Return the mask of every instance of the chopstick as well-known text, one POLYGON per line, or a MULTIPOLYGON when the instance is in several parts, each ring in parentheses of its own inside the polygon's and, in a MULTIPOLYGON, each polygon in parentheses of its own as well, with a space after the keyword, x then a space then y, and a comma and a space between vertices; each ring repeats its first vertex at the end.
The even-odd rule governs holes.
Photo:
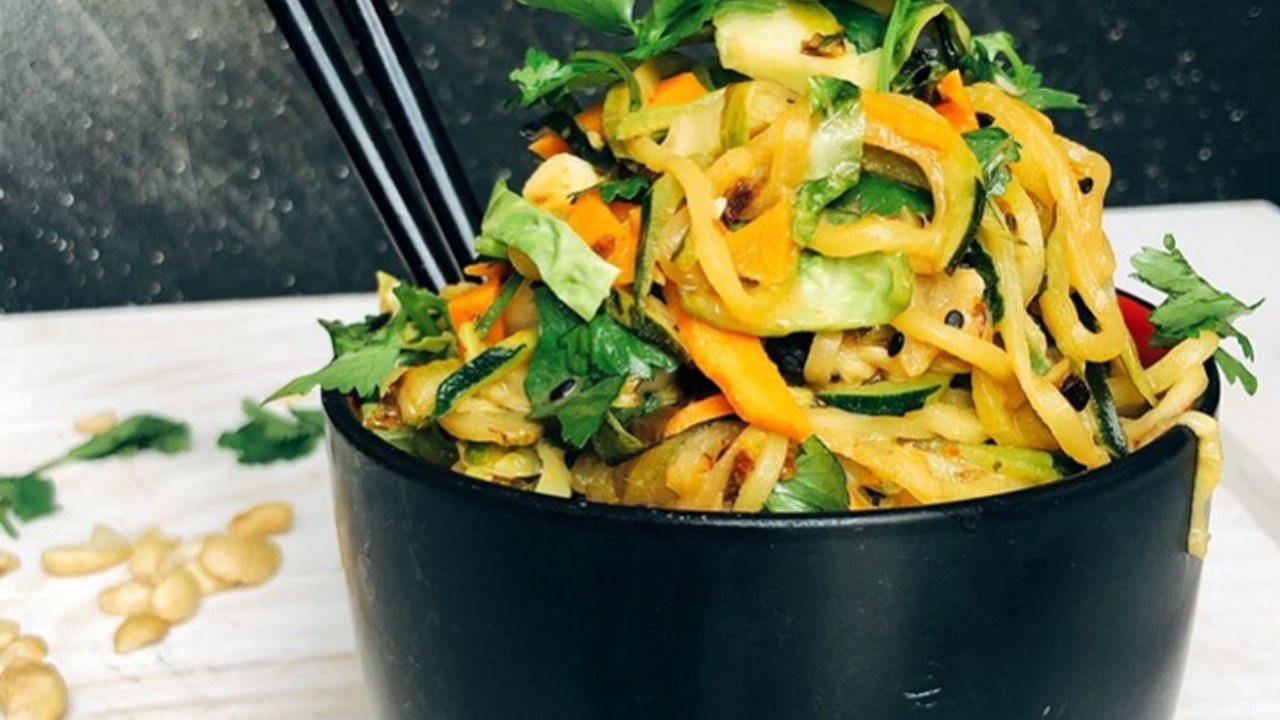
POLYGON ((460 190, 454 181, 464 177, 460 164, 447 141, 446 131, 419 73, 409 71, 415 67, 411 53, 385 0, 338 0, 337 5, 355 41, 366 66, 371 71, 373 82, 399 136, 406 139, 405 148, 408 159, 421 188, 429 195, 431 206, 446 208, 445 218, 452 220, 455 227, 443 235, 455 258, 471 257, 474 234, 469 219, 480 216, 480 209, 471 193, 460 190))
MULTIPOLYGON (((376 44, 358 41, 364 52, 378 52, 378 43, 392 54, 368 63, 374 70, 374 85, 398 133, 389 139, 378 123, 372 108, 367 104, 354 72, 347 66, 339 44, 316 0, 266 0, 303 70, 311 82, 414 282, 435 291, 462 278, 462 267, 472 258, 473 218, 479 216, 440 122, 419 81, 416 95, 401 61, 409 57, 406 46, 390 25, 371 14, 385 39, 376 44), (397 144, 409 161, 416 175, 403 168, 396 153, 397 144), (406 88, 403 93, 392 86, 392 80, 406 88)), ((372 27, 361 30, 362 23, 353 23, 352 35, 376 32, 372 27)), ((369 8, 351 8, 362 16, 369 8)))

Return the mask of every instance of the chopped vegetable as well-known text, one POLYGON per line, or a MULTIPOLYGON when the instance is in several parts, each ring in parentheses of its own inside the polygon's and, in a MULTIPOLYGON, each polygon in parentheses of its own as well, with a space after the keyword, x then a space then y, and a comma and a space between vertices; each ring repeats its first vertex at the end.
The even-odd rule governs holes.
POLYGON ((790 478, 784 477, 776 484, 772 493, 765 502, 765 509, 774 513, 834 512, 847 510, 849 506, 849 494, 846 474, 833 454, 815 435, 800 444, 795 460, 795 472, 790 478))
POLYGON ((564 303, 585 319, 590 319, 608 295, 611 285, 620 271, 595 254, 568 225, 551 214, 534 206, 508 189, 502 181, 497 182, 476 243, 476 249, 480 254, 496 258, 506 258, 510 249, 518 251, 536 266, 540 278, 564 303))
POLYGON ((834 78, 814 77, 809 80, 809 95, 811 110, 816 122, 809 143, 805 180, 797 189, 792 218, 792 237, 799 245, 807 244, 818 222, 819 213, 857 182, 861 172, 862 147, 865 134, 865 120, 862 112, 861 91, 852 83, 834 78))
POLYGON ((678 300, 668 302, 675 316, 680 339, 697 367, 720 388, 738 415, 749 422, 800 442, 810 436, 813 430, 804 411, 792 396, 777 368, 767 356, 759 337, 726 331, 693 318, 680 310, 678 300))
POLYGON ((938 84, 937 89, 942 101, 933 107, 959 132, 964 133, 978 130, 979 126, 973 105, 964 86, 961 74, 958 70, 952 70, 944 76, 938 84))
POLYGON ((983 182, 988 197, 997 197, 1003 195, 1012 176, 1009 166, 1020 159, 1020 147, 1007 132, 997 127, 989 127, 965 132, 962 137, 982 166, 983 182))
POLYGON ((524 387, 532 406, 531 419, 555 417, 559 421, 563 439, 573 447, 582 448, 599 429, 606 415, 628 378, 649 378, 657 370, 673 370, 676 364, 659 349, 639 339, 607 315, 599 314, 586 323, 573 313, 542 285, 533 290, 539 321, 538 341, 533 353, 524 387))
POLYGON ((687 404, 671 416, 666 423, 663 434, 668 437, 675 435, 697 425, 734 414, 734 409, 724 394, 716 394, 687 404))

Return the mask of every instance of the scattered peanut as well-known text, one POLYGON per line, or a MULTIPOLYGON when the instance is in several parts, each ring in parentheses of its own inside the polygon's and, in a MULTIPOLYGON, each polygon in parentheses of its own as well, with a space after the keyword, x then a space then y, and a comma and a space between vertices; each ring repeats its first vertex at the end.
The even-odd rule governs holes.
POLYGON ((67 704, 67 690, 64 680, 52 665, 44 663, 25 663, 8 667, 0 675, 0 709, 9 720, 57 720, 65 715, 67 704))
POLYGON ((162 570, 162 566, 168 561, 170 554, 180 546, 180 540, 166 536, 156 528, 152 527, 139 536, 134 543, 128 562, 130 572, 136 577, 143 580, 153 581, 162 570))
POLYGON ((150 584, 145 581, 134 578, 104 589, 98 596, 98 605, 100 610, 107 614, 125 616, 145 612, 151 608, 151 600, 154 589, 150 584))
POLYGON ((34 635, 22 635, 17 622, 0 618, 0 715, 10 720, 59 720, 65 713, 67 705, 67 689, 64 681, 54 666, 46 662, 47 645, 43 639, 34 635))
POLYGON ((180 567, 159 580, 151 596, 151 605, 155 615, 161 619, 172 624, 179 624, 191 618, 199 607, 201 592, 197 579, 184 567, 180 567))
POLYGON ((87 435, 96 435, 107 431, 113 428, 117 423, 117 417, 113 412, 105 411, 93 415, 78 419, 73 424, 74 431, 87 435))
POLYGON ((20 636, 20 626, 14 621, 6 619, 0 619, 0 649, 1 651, 20 636))
POLYGON ((273 541, 260 537, 242 537, 234 535, 211 535, 205 539, 199 557, 199 562, 209 573, 234 585, 254 585, 265 581, 277 572, 281 563, 281 551, 273 541))
POLYGON ((54 547, 42 553, 42 564, 46 572, 53 575, 68 576, 89 574, 106 569, 122 562, 130 556, 131 546, 128 540, 113 529, 104 525, 99 525, 94 528, 88 545, 54 547))
POLYGON ((208 595, 231 588, 234 584, 210 573, 199 561, 195 560, 188 563, 184 566, 196 580, 202 595, 208 595))
POLYGON ((0 578, 18 569, 21 564, 20 558, 16 554, 4 550, 0 550, 0 578))
POLYGON ((149 613, 142 613, 128 616, 117 629, 114 635, 114 649, 119 654, 126 654, 133 651, 159 642, 167 635, 170 625, 162 619, 149 613))
POLYGON ((47 643, 40 637, 32 635, 19 635, 0 651, 0 668, 5 668, 25 661, 42 662, 46 658, 48 651, 47 643))
MULTIPOLYGON (((288 503, 265 502, 241 511, 228 524, 228 533, 219 533, 184 542, 152 526, 131 542, 107 526, 95 527, 88 544, 50 548, 41 557, 46 572, 56 575, 81 575, 127 561, 130 578, 101 590, 96 601, 101 612, 125 617, 114 633, 114 649, 121 655, 162 641, 171 627, 190 620, 197 612, 204 596, 235 587, 261 584, 278 572, 282 562, 281 549, 269 536, 290 530, 293 522, 293 509, 288 503)), ((18 626, 0 621, 0 657, 28 658, 26 662, 40 662, 35 656, 43 657, 41 647, 25 640, 13 650, 3 650, 19 642, 18 626)))
POLYGON ((266 502, 254 506, 236 515, 228 525, 228 530, 231 534, 243 537, 251 537, 278 534, 290 530, 293 523, 293 510, 290 504, 279 502, 266 502))

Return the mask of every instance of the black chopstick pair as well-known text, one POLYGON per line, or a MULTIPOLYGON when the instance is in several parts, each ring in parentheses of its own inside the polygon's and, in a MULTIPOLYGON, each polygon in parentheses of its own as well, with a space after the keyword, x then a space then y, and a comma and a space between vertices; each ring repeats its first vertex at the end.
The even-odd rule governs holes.
POLYGON ((393 134, 388 138, 367 101, 352 68, 348 66, 337 38, 317 0, 265 0, 321 101, 415 284, 435 290, 462 279, 462 267, 472 259, 478 204, 469 189, 440 119, 415 68, 410 51, 385 0, 334 0, 347 32, 370 75, 371 84, 392 123, 393 134), (397 154, 397 145, 410 166, 406 169, 397 154))

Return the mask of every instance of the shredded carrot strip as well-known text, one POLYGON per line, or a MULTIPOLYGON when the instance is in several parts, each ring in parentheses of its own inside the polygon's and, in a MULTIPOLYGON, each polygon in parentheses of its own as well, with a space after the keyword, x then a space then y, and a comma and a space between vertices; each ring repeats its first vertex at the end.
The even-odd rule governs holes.
POLYGON ((667 304, 675 319, 679 338, 698 368, 721 389, 735 413, 751 424, 801 442, 812 434, 812 427, 807 414, 791 394, 780 372, 766 353, 759 337, 723 330, 687 315, 679 305, 679 299, 673 284, 667 284, 667 304))
POLYGON ((734 414, 733 408, 724 394, 716 394, 690 403, 681 408, 670 417, 664 429, 664 437, 670 437, 690 428, 716 419, 734 414))
POLYGON ((603 117, 603 103, 599 103, 583 110, 574 116, 576 122, 582 130, 604 136, 603 117))
POLYGON ((911 142, 945 152, 950 150, 962 141, 950 124, 927 105, 915 99, 890 93, 877 93, 863 90, 862 103, 868 120, 892 129, 894 133, 911 142))
POLYGON ((648 107, 659 107, 684 104, 693 101, 705 94, 707 90, 692 72, 684 72, 660 81, 655 85, 647 103, 648 107))
POLYGON ((976 130, 979 126, 975 110, 972 102, 965 87, 959 70, 953 70, 944 76, 937 86, 938 92, 943 100, 933 107, 946 119, 956 131, 962 133, 976 130))
MULTIPOLYGON (((569 210, 567 221, 570 226, 598 255, 618 268, 620 273, 614 282, 615 286, 632 282, 639 234, 639 223, 624 222, 619 219, 613 207, 603 201, 598 191, 593 190, 578 196, 569 210)), ((614 203, 614 205, 629 205, 626 203, 614 203)))
MULTIPOLYGON (((482 263, 470 266, 465 270, 471 275, 484 274, 484 282, 465 291, 448 300, 448 311, 454 328, 460 327, 463 323, 476 321, 497 299, 502 283, 502 273, 497 270, 490 271, 486 270, 488 274, 472 272, 472 268, 482 265, 494 265, 482 263)), ((491 328, 485 341, 491 343, 501 340, 505 335, 505 328, 502 318, 499 318, 491 328)))
POLYGON ((530 152, 544 160, 548 159, 558 154, 570 152, 570 148, 566 141, 557 133, 548 129, 543 129, 527 147, 530 152))

